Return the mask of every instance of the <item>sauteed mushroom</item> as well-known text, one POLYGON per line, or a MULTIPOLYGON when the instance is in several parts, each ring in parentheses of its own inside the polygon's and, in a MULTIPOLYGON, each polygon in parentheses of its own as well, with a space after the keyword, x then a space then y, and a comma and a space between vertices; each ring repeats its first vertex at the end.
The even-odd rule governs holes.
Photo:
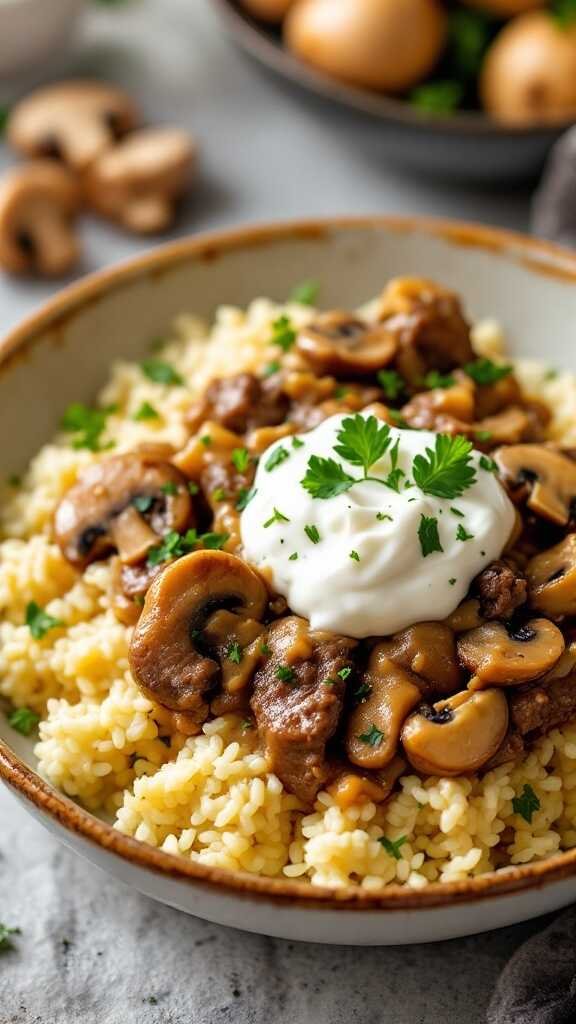
POLYGON ((551 548, 533 557, 526 567, 531 605, 538 611, 554 619, 560 619, 567 615, 576 615, 576 534, 568 534, 562 541, 551 548))
POLYGON ((318 316, 315 321, 302 329, 297 337, 297 349, 318 372, 340 375, 356 375, 369 374, 386 366, 393 359, 398 345, 391 333, 377 324, 370 324, 349 313, 342 311, 331 311, 318 316))
POLYGON ((402 744, 407 758, 416 770, 429 775, 454 776, 477 771, 495 755, 507 733, 509 716, 507 698, 497 689, 488 689, 477 693, 462 692, 432 706, 424 705, 407 719, 402 730, 402 744))
POLYGON ((346 754, 352 763, 366 769, 382 769, 396 756, 402 726, 407 715, 421 699, 421 693, 417 678, 389 658, 380 645, 373 650, 365 677, 371 693, 352 712, 348 720, 345 742, 346 754))
MULTIPOLYGON (((203 721, 208 713, 205 697, 214 686, 221 668, 222 646, 220 641, 222 625, 231 620, 212 621, 207 635, 204 631, 210 616, 222 609, 236 614, 234 629, 246 640, 243 628, 249 631, 251 641, 258 635, 257 628, 266 608, 267 590, 260 576, 239 558, 220 551, 201 550, 176 560, 155 579, 147 593, 141 616, 133 634, 130 650, 130 664, 135 680, 146 695, 173 711, 181 713, 198 722, 203 721)), ((241 687, 244 681, 232 671, 226 677, 229 687, 241 687)))
POLYGON ((546 619, 533 619, 514 629, 496 621, 489 622, 458 637, 457 647, 460 660, 475 677, 469 685, 474 689, 480 689, 487 685, 513 686, 538 678, 550 669, 560 657, 565 647, 564 637, 558 628, 546 619))
POLYGON ((80 250, 73 226, 80 204, 80 191, 73 177, 66 169, 48 161, 39 161, 13 168, 4 175, 0 184, 0 267, 11 273, 35 272, 47 276, 59 275, 70 269, 79 258, 80 250))
POLYGON ((542 445, 527 444, 505 447, 497 450, 494 457, 504 481, 510 489, 513 496, 523 496, 524 490, 529 489, 527 500, 528 507, 537 514, 559 525, 566 525, 570 519, 572 502, 576 497, 576 463, 559 451, 542 445))
POLYGON ((36 90, 15 106, 9 120, 8 129, 8 140, 15 149, 27 156, 44 156, 61 159, 74 169, 83 169, 101 153, 134 127, 138 119, 137 111, 130 98, 119 89, 99 81, 83 80, 72 80, 36 90))
POLYGON ((81 473, 78 481, 65 495, 56 509, 54 525, 55 537, 64 555, 72 564, 83 567, 117 549, 124 564, 132 565, 142 560, 150 549, 169 531, 180 531, 191 524, 192 504, 184 476, 172 465, 151 452, 141 451, 108 458, 89 466, 81 473))
POLYGON ((385 656, 405 669, 414 673, 425 682, 427 692, 451 693, 459 688, 461 674, 456 655, 456 647, 454 633, 448 625, 440 622, 423 622, 412 626, 380 644, 376 649, 381 657, 385 656))

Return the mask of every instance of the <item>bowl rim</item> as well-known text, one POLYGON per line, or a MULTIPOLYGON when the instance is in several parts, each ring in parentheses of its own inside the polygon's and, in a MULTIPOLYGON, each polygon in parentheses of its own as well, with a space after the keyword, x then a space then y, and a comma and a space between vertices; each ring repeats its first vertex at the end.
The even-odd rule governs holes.
POLYGON ((449 115, 429 114, 419 110, 404 100, 352 85, 324 74, 288 52, 269 35, 273 25, 266 25, 239 8, 237 0, 212 0, 232 39, 270 70, 302 88, 306 88, 326 99, 362 113, 401 124, 459 135, 499 137, 534 137, 553 138, 568 129, 575 121, 569 118, 550 123, 516 124, 501 123, 489 117, 482 111, 457 111, 449 115))
MULTIPOLYGON (((460 882, 432 883, 420 891, 391 884, 379 892, 371 892, 358 886, 339 889, 311 886, 309 882, 283 878, 267 878, 200 864, 127 837, 52 787, 0 738, 0 777, 20 797, 73 834, 139 868, 218 893, 303 909, 397 911, 433 909, 538 889, 576 875, 576 849, 530 864, 460 882)), ((476 248, 502 254, 513 263, 520 263, 534 273, 576 284, 576 255, 558 246, 514 232, 467 222, 422 217, 381 216, 331 217, 264 224, 202 234, 163 245, 87 277, 61 291, 14 329, 0 343, 0 374, 4 372, 36 343, 49 337, 49 330, 63 329, 73 321, 76 314, 138 279, 155 278, 185 262, 210 262, 229 253, 301 239, 329 243, 332 236, 355 231, 425 235, 464 248, 476 248)))

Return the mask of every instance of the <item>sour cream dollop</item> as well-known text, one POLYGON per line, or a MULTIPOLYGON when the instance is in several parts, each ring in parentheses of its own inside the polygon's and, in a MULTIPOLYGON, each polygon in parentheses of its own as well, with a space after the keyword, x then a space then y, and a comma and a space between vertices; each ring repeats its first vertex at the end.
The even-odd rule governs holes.
POLYGON ((260 459, 252 496, 240 519, 245 558, 272 577, 273 587, 285 597, 292 611, 308 619, 313 627, 357 638, 385 636, 423 620, 441 620, 451 613, 465 596, 474 577, 503 552, 515 522, 514 508, 486 459, 473 449, 469 464, 475 468, 476 480, 460 497, 442 498, 423 493, 413 481, 413 459, 435 447, 436 433, 390 428, 391 442, 385 454, 370 468, 370 477, 386 478, 392 468, 390 452, 398 440, 397 466, 404 472, 398 492, 366 479, 333 498, 314 498, 302 485, 311 455, 335 459, 349 475, 359 479, 364 471, 333 451, 345 417, 337 414, 310 432, 272 444, 260 459), (421 539, 423 519, 435 521, 442 550, 424 555, 421 539))

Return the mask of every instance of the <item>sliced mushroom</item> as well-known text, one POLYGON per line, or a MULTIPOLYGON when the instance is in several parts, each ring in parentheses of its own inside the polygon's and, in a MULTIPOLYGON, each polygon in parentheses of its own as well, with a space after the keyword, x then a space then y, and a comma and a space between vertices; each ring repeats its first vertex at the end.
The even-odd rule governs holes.
POLYGON ((494 689, 487 689, 478 693, 463 692, 431 706, 424 705, 407 719, 402 730, 402 743, 405 755, 416 770, 425 774, 450 777, 478 771, 496 754, 507 733, 509 716, 507 699, 501 691, 494 689))
POLYGON ((222 608, 215 612, 208 620, 203 630, 202 640, 220 661, 222 674, 221 678, 223 691, 228 694, 236 694, 245 689, 252 677, 262 655, 258 640, 264 632, 264 626, 255 619, 246 617, 222 608))
POLYGON ((456 654, 456 644, 453 630, 446 624, 439 622, 423 622, 410 627, 378 645, 377 650, 380 657, 388 657, 397 664, 415 674, 426 684, 423 688, 426 692, 446 694, 457 690, 461 683, 461 674, 456 654))
POLYGON ((466 434, 471 433, 471 425, 474 418, 474 386, 472 380, 463 374, 450 388, 436 388, 416 394, 401 410, 402 417, 412 426, 417 429, 426 429, 441 433, 455 434, 459 433, 466 434))
POLYGON ((478 599, 470 598, 460 604, 451 615, 446 618, 445 623, 448 627, 456 633, 466 632, 474 629, 482 625, 484 621, 480 609, 480 603, 478 599))
POLYGON ((82 169, 134 127, 138 119, 136 108, 130 98, 119 89, 99 81, 83 80, 71 80, 37 90, 18 103, 13 109, 8 126, 8 141, 18 151, 27 156, 43 156, 60 159, 74 169, 82 169))
POLYGON ((397 754, 384 769, 369 774, 358 770, 351 771, 349 767, 338 772, 334 781, 326 788, 338 806, 345 810, 352 806, 369 801, 380 803, 386 800, 391 794, 398 780, 406 770, 407 764, 403 757, 397 754))
POLYGON ((37 161, 10 169, 0 181, 0 266, 6 271, 17 274, 36 273, 46 276, 57 276, 69 270, 80 258, 79 244, 74 231, 74 222, 80 208, 80 191, 74 178, 66 169, 48 161, 37 161))
POLYGON ((500 448, 494 456, 503 480, 510 490, 513 497, 520 498, 528 491, 527 504, 530 509, 540 516, 560 525, 566 525, 570 519, 572 502, 576 497, 576 463, 559 451, 543 445, 525 444, 500 448))
POLYGON ((421 699, 421 692, 417 677, 391 660, 379 646, 373 650, 369 663, 365 681, 370 688, 369 694, 351 713, 348 720, 344 746, 347 756, 352 763, 366 769, 381 769, 391 762, 397 753, 400 734, 405 718, 421 699))
POLYGON ((533 557, 526 567, 529 589, 530 602, 533 608, 552 619, 560 619, 567 615, 576 615, 576 534, 568 534, 561 542, 533 557))
POLYGON ((380 324, 370 324, 349 313, 337 310, 322 314, 312 323, 300 331, 297 340, 297 349, 316 370, 323 373, 329 372, 338 376, 371 374, 389 364, 396 353, 397 343, 392 334, 380 324))
POLYGON ((174 220, 176 201, 185 191, 190 179, 196 148, 190 137, 182 131, 167 128, 141 130, 133 133, 110 150, 103 152, 87 169, 84 180, 86 196, 90 205, 102 215, 137 233, 147 234, 165 230, 174 220))
MULTIPOLYGON (((239 617, 234 626, 239 636, 242 628, 255 638, 258 624, 265 611, 268 593, 260 576, 238 557, 219 551, 201 550, 174 561, 156 578, 147 593, 142 613, 133 635, 130 648, 130 664, 135 680, 146 695, 171 710, 188 716, 194 721, 203 721, 208 713, 207 695, 216 685, 221 672, 223 647, 220 629, 222 622, 212 620, 212 632, 205 638, 204 631, 210 617, 223 608, 239 617), (213 649, 209 648, 208 638, 216 642, 213 649)), ((230 674, 228 684, 234 683, 230 674)))
POLYGON ((475 676, 469 685, 477 690, 490 685, 505 686, 514 686, 542 676, 558 661, 565 647, 564 637, 558 628, 546 619, 533 619, 515 628, 496 621, 489 622, 458 637, 457 648, 461 662, 475 676))
POLYGON ((428 370, 434 369, 444 372, 466 364, 475 358, 471 345, 469 325, 463 315, 459 300, 456 294, 427 279, 406 277, 393 279, 388 284, 381 297, 378 318, 397 339, 399 346, 396 362, 398 370, 407 382, 416 390, 428 370))
POLYGON ((67 492, 56 509, 54 524, 55 538, 67 560, 81 568, 97 559, 105 557, 116 548, 124 565, 132 565, 141 561, 162 536, 171 531, 180 532, 191 524, 193 508, 185 477, 172 465, 144 452, 135 452, 104 459, 87 467, 80 475, 78 482, 67 492))

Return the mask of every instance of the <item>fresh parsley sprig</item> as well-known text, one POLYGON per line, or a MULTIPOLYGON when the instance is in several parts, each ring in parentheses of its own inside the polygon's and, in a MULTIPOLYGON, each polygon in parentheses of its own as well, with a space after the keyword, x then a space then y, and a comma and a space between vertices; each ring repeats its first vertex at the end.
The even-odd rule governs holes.
POLYGON ((461 435, 453 437, 441 434, 436 437, 434 450, 426 447, 426 456, 419 454, 414 457, 412 471, 414 480, 423 493, 441 498, 452 499, 459 497, 476 481, 475 470, 471 462, 472 443, 461 435))
POLYGON ((509 375, 513 369, 512 365, 508 364, 499 364, 494 362, 488 358, 483 357, 465 365, 463 369, 466 374, 478 385, 489 385, 495 383, 509 375))
POLYGON ((333 446, 336 453, 353 465, 362 467, 366 479, 371 468, 386 452, 391 442, 390 427, 385 423, 379 423, 375 416, 365 418, 359 414, 343 420, 342 425, 337 434, 338 444, 333 446))
POLYGON ((514 797, 512 801, 514 813, 518 814, 529 824, 531 824, 534 813, 540 810, 541 804, 538 797, 530 784, 524 784, 522 794, 518 797, 514 797))

